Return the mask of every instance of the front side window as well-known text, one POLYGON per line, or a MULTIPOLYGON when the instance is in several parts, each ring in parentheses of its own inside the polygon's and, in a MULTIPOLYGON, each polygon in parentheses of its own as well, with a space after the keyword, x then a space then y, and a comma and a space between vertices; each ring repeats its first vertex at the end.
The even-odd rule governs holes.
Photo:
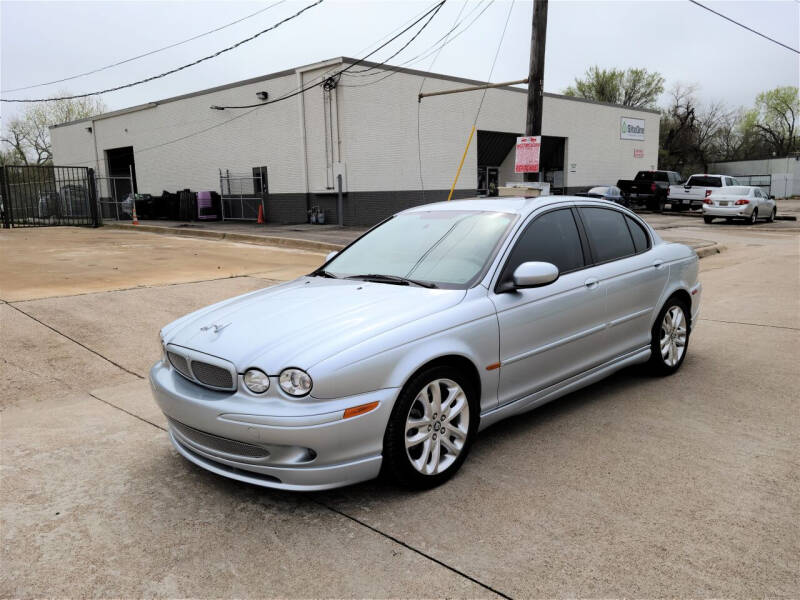
POLYGON ((482 272, 517 216, 509 213, 486 211, 430 210, 430 211, 399 214, 372 230, 334 258, 324 267, 327 273, 343 278, 376 275, 407 278, 434 284, 439 287, 454 288, 468 288, 482 272))
POLYGON ((584 260, 580 237, 571 209, 559 209, 544 214, 534 220, 520 236, 505 266, 500 281, 508 281, 518 266, 525 262, 536 261, 552 263, 558 268, 560 273, 566 273, 584 267, 584 260))
POLYGON ((624 215, 620 211, 591 207, 580 207, 582 220, 594 254, 596 262, 604 262, 632 255, 636 252, 631 234, 626 224, 624 215))

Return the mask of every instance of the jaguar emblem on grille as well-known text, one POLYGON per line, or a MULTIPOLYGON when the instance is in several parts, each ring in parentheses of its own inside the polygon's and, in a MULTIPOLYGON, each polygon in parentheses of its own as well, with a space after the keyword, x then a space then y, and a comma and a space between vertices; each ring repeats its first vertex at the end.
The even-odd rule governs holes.
POLYGON ((232 324, 230 322, 226 324, 213 324, 202 327, 200 330, 204 332, 212 329, 215 334, 220 332, 232 324))

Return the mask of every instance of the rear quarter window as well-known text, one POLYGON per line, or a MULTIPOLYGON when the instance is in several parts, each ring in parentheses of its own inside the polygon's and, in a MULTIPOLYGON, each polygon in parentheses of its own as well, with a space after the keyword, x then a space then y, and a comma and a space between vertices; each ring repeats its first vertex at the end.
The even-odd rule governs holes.
POLYGON ((625 219, 633 239, 636 253, 643 252, 649 248, 649 237, 642 226, 637 221, 626 215, 625 219))
POLYGON ((720 177, 696 176, 692 176, 687 183, 688 186, 709 187, 722 187, 722 181, 720 177))

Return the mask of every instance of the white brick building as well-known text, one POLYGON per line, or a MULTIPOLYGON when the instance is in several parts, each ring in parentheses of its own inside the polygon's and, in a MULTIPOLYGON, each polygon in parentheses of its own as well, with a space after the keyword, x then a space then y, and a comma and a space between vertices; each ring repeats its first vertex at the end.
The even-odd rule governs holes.
MULTIPOLYGON (((330 222, 336 219, 335 175, 343 173, 345 183, 345 224, 370 224, 405 207, 446 198, 480 102, 483 91, 446 95, 416 100, 424 77, 425 92, 451 89, 483 82, 363 62, 340 77, 332 90, 319 85, 286 100, 255 109, 215 110, 211 106, 258 104, 257 92, 267 91, 270 101, 322 80, 355 61, 346 57, 336 59, 109 113, 90 119, 55 126, 51 129, 55 165, 89 165, 101 176, 127 174, 129 164, 134 165, 137 192, 158 195, 164 190, 219 190, 219 171, 250 172, 253 168, 266 167, 268 181, 266 201, 268 221, 303 222, 311 205, 325 207, 330 222), (422 172, 417 140, 418 113, 422 172)), ((544 94, 542 167, 553 188, 571 192, 633 176, 637 170, 657 168, 659 117, 657 112, 544 94), (622 134, 623 120, 645 131, 622 134)), ((514 174, 514 138, 524 132, 526 93, 522 88, 488 89, 477 123, 477 130, 456 188, 457 197, 471 196, 490 180, 501 185, 521 178, 514 174)))

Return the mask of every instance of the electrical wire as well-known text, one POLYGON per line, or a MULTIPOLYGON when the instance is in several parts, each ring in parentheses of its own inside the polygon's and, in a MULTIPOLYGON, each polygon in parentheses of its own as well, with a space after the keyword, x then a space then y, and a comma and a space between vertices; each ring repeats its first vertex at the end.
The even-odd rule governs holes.
MULTIPOLYGON (((489 74, 486 81, 490 82, 502 46, 513 8, 516 0, 512 0, 507 16, 506 20, 491 67, 489 74)), ((484 88, 483 92, 473 124, 473 128, 476 126, 478 119, 488 88, 484 88)))
POLYGON ((749 31, 782 47, 798 54, 800 54, 800 50, 791 47, 741 23, 700 3, 696 0, 688 0, 692 3, 716 15, 749 31))
MULTIPOLYGON (((229 119, 194 132, 150 146, 136 149, 136 154, 139 154, 185 140, 223 126, 249 115, 265 105, 278 102, 298 95, 308 90, 323 84, 332 78, 336 77, 351 67, 361 63, 373 54, 377 52, 403 34, 425 18, 430 13, 441 8, 448 0, 441 0, 391 39, 360 59, 352 63, 349 67, 331 75, 322 76, 322 80, 317 83, 303 87, 269 102, 265 102, 254 105, 235 107, 218 107, 222 108, 247 108, 250 109, 229 119)), ((88 160, 78 164, 94 164, 96 160, 88 160)), ((98 160, 106 161, 105 157, 98 160)))
MULTIPOLYGON (((420 17, 386 42, 368 54, 352 63, 347 67, 330 75, 325 79, 337 78, 362 62, 385 47, 411 29, 420 22, 431 14, 435 15, 448 0, 442 0, 435 5, 420 17)), ((213 106, 216 110, 258 108, 280 102, 303 93, 322 84, 324 82, 318 82, 301 88, 273 100, 256 104, 232 106, 213 106)), ((421 29, 423 29, 431 23, 430 17, 423 25, 421 29)), ((385 61, 374 65, 379 66, 385 65, 385 61)))
MULTIPOLYGON (((423 174, 421 151, 421 117, 420 113, 421 109, 421 102, 418 101, 417 118, 417 143, 419 170, 419 176, 422 198, 422 203, 425 204, 425 190, 423 174)), ((462 6, 454 21, 454 25, 445 36, 449 36, 456 27, 467 4, 465 0, 462 4, 462 6)), ((444 46, 443 44, 434 57, 427 69, 430 73, 444 46)), ((422 93, 425 82, 427 78, 427 73, 423 78, 418 91, 418 95, 422 93)))
MULTIPOLYGON (((393 54, 380 63, 385 64, 390 60, 395 57, 408 47, 422 32, 436 15, 443 5, 441 3, 434 12, 429 16, 427 21, 423 25, 410 39, 393 54)), ((376 66, 370 66, 370 67, 354 72, 362 73, 379 68, 376 66)))
MULTIPOLYGON (((421 53, 397 65, 399 67, 403 67, 420 62, 440 50, 445 46, 453 42, 459 36, 467 31, 494 2, 496 0, 491 0, 472 21, 467 26, 438 47, 436 47, 436 42, 421 53)), ((352 75, 352 77, 369 77, 377 75, 383 75, 377 79, 372 79, 364 83, 342 84, 343 87, 363 87, 376 84, 401 72, 400 70, 391 70, 388 74, 378 73, 374 73, 370 75, 352 75)), ((461 21, 466 21, 474 10, 461 21)), ((345 74, 350 77, 351 73, 345 74)))
POLYGON ((30 99, 0 99, 0 102, 13 103, 29 103, 76 99, 99 95, 132 87, 158 79, 162 78, 209 60, 213 59, 242 45, 252 41, 262 35, 279 27, 285 23, 290 21, 298 17, 305 12, 322 3, 325 0, 318 0, 306 6, 299 11, 279 21, 273 25, 256 33, 253 35, 218 51, 213 54, 203 57, 192 62, 159 74, 134 82, 98 91, 61 97, 30 99))
POLYGON ((69 81, 97 73, 144 58, 207 36, 254 17, 278 5, 285 3, 288 0, 279 0, 264 8, 221 26, 175 43, 101 67, 88 71, 60 79, 11 89, 0 90, 0 93, 8 93, 41 87, 58 83, 69 81))

